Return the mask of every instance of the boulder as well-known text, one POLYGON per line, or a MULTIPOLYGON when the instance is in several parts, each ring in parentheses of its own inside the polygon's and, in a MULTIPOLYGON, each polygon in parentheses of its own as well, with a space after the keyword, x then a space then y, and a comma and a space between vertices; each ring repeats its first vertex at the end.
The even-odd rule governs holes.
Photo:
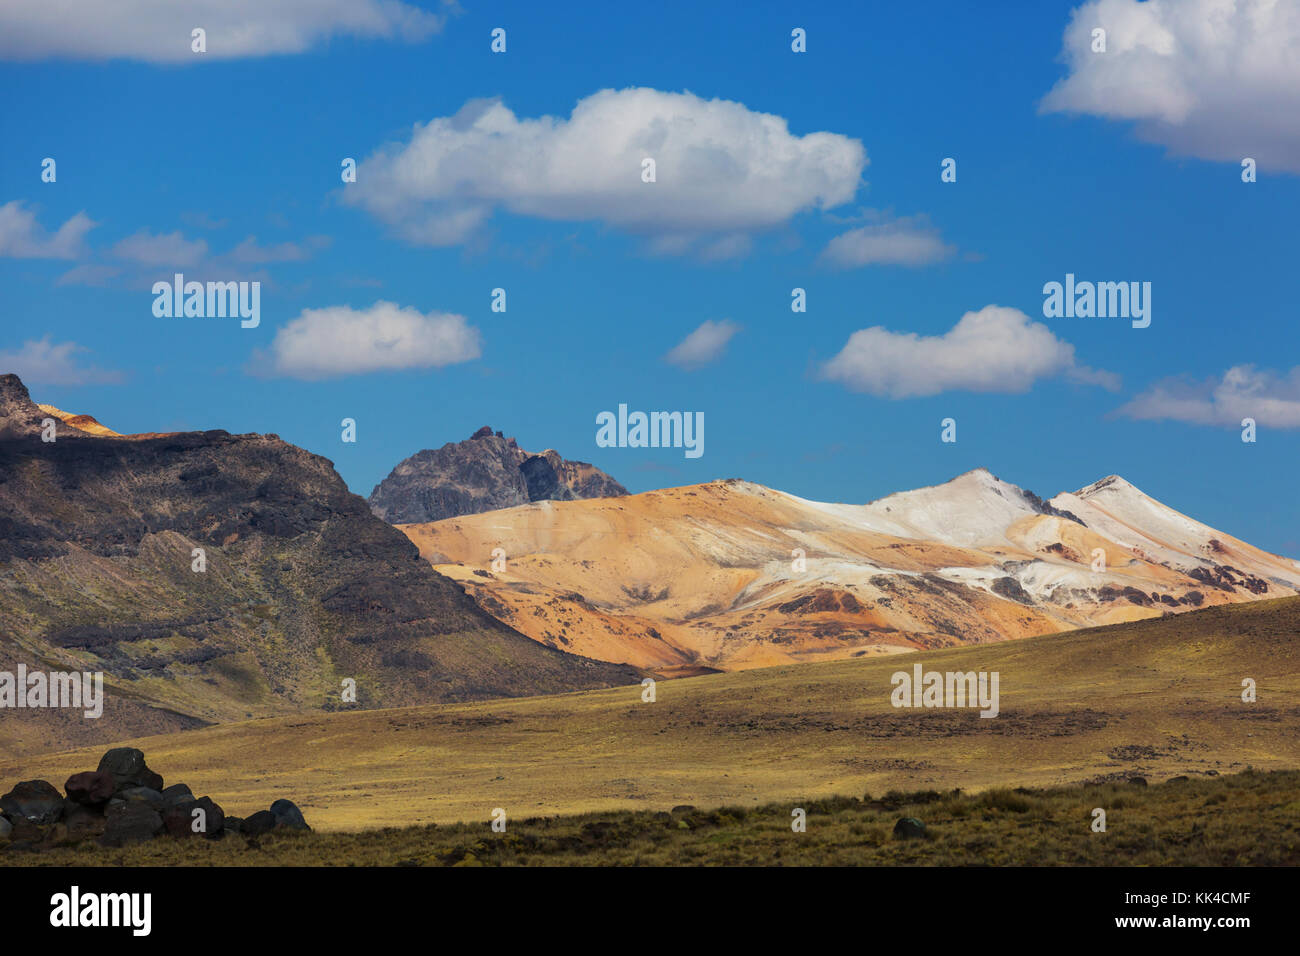
POLYGON ((144 787, 157 791, 164 789, 164 782, 162 777, 148 768, 142 751, 135 748, 114 748, 104 754, 97 769, 112 774, 118 791, 133 787, 144 787))
POLYGON ((241 832, 243 822, 243 818, 228 816, 224 820, 225 832, 229 834, 241 832))
POLYGON ((186 785, 182 783, 169 786, 162 793, 165 805, 169 808, 184 802, 193 801, 195 798, 190 788, 186 785))
POLYGON ((0 841, 8 841, 10 838, 13 831, 13 826, 7 819, 0 815, 0 841))
POLYGON ((1144 787, 1148 786, 1148 782, 1144 777, 1134 776, 1129 779, 1129 784, 1135 786, 1144 787))
POLYGON ((185 838, 196 835, 203 835, 210 839, 220 839, 226 830, 226 819, 222 808, 207 796, 197 799, 178 803, 166 810, 163 819, 166 830, 172 837, 185 838), (200 820, 203 829, 196 831, 195 826, 200 820), (196 816, 197 809, 203 812, 196 816))
POLYGON ((107 821, 103 813, 96 809, 69 800, 65 805, 64 817, 63 821, 66 825, 68 841, 74 843, 86 839, 99 837, 104 831, 107 821))
POLYGON ((61 817, 64 805, 64 798, 54 786, 44 780, 22 781, 0 798, 0 811, 14 823, 24 820, 36 825, 42 826, 54 823, 61 817))
POLYGON ((14 844, 24 843, 34 846, 43 842, 46 834, 52 825, 38 825, 20 817, 19 819, 12 821, 13 831, 10 837, 14 844))
POLYGON ((301 811, 293 802, 286 799, 278 799, 270 806, 270 812, 276 819, 278 827, 297 830, 310 830, 301 811))
POLYGON ((117 788, 115 779, 112 774, 104 771, 87 771, 75 774, 68 778, 64 788, 68 798, 78 804, 89 806, 100 806, 107 802, 113 795, 117 788))
POLYGON ((274 829, 277 823, 276 817, 268 811, 258 811, 242 821, 240 831, 243 836, 259 836, 274 829))
POLYGON ((160 814, 166 809, 166 802, 161 792, 147 787, 131 787, 120 791, 113 797, 113 802, 122 801, 127 803, 138 802, 146 804, 160 814))
POLYGON ((896 823, 893 830, 893 838, 902 840, 913 839, 924 839, 926 835, 926 828, 923 822, 913 817, 902 817, 896 823))
POLYGON ((109 847, 119 847, 133 843, 145 842, 151 839, 163 829, 162 817, 146 803, 137 801, 110 807, 106 815, 106 825, 103 833, 99 840, 100 844, 109 847))

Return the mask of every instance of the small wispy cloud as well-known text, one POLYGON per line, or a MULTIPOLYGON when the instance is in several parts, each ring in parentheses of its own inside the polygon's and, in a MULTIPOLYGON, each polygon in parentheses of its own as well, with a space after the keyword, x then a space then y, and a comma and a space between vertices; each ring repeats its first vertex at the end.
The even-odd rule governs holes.
POLYGON ((916 267, 939 262, 953 257, 957 251, 956 247, 947 243, 924 216, 913 216, 873 223, 853 229, 833 238, 821 253, 821 260, 826 264, 840 268, 854 268, 872 265, 894 265, 916 267))
POLYGON ((17 374, 25 383, 70 386, 96 384, 115 384, 124 380, 120 372, 79 365, 77 355, 90 351, 74 342, 55 343, 47 336, 39 340, 28 340, 16 350, 0 350, 0 370, 17 374))
POLYGON ((75 266, 64 273, 56 280, 56 286, 72 286, 107 287, 113 285, 115 280, 122 275, 122 270, 114 266, 92 263, 86 263, 75 266))
POLYGON ((249 236, 225 255, 233 261, 246 264, 266 264, 284 262, 300 262, 309 259, 313 250, 323 248, 329 244, 329 238, 324 236, 309 237, 304 243, 285 242, 270 246, 262 246, 258 244, 255 236, 249 236))
POLYGON ((189 237, 179 230, 163 233, 145 228, 112 244, 102 255, 110 262, 87 262, 70 269, 58 279, 57 285, 82 285, 96 287, 123 285, 130 287, 149 285, 158 278, 158 271, 203 271, 229 277, 270 282, 270 278, 258 266, 306 262, 331 244, 331 237, 320 235, 310 236, 303 240, 261 245, 253 234, 222 253, 215 251, 206 239, 189 237))
POLYGON ((22 200, 14 200, 0 206, 0 257, 21 258, 72 259, 78 258, 85 253, 84 240, 87 233, 97 225, 83 212, 79 212, 62 224, 54 233, 50 233, 39 224, 33 211, 27 208, 22 200))
POLYGON ((711 363, 721 357, 728 343, 735 334, 740 331, 740 325, 724 318, 720 321, 706 320, 663 357, 666 362, 687 370, 695 369, 711 363))
POLYGON ((229 223, 229 219, 217 219, 204 212, 183 212, 179 215, 182 221, 191 226, 207 230, 218 230, 223 228, 229 223))
POLYGON ((119 58, 178 65, 203 63, 205 58, 222 59, 301 53, 341 36, 420 42, 443 28, 445 17, 401 0, 308 0, 271 4, 258 0, 132 0, 126 3, 106 3, 101 0, 54 0, 50 2, 0 4, 0 59, 24 61, 57 58, 98 61, 119 58), (191 51, 191 29, 202 24, 207 37, 206 52, 198 56, 191 51))
POLYGON ((196 265, 208 256, 209 244, 203 239, 187 240, 179 230, 165 234, 154 234, 145 229, 114 244, 109 251, 113 257, 148 267, 184 268, 196 265))

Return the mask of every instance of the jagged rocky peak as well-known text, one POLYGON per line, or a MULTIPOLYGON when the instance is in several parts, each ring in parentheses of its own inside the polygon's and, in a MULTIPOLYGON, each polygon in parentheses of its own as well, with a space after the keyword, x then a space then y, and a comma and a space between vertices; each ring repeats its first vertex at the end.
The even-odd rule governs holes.
POLYGON ((1074 492, 1075 496, 1086 499, 1103 492, 1117 493, 1131 495, 1135 494, 1141 495, 1141 490, 1119 475, 1112 474, 1074 492))
POLYGON ((421 523, 546 500, 569 500, 627 495, 625 487, 589 463, 565 459, 552 448, 535 454, 520 448, 515 439, 484 425, 465 440, 421 451, 401 462, 374 490, 368 500, 375 514, 392 524, 421 523))
POLYGON ((16 374, 0 374, 0 439, 39 438, 46 420, 52 417, 56 419, 57 437, 87 437, 87 433, 42 408, 33 401, 26 386, 16 374))

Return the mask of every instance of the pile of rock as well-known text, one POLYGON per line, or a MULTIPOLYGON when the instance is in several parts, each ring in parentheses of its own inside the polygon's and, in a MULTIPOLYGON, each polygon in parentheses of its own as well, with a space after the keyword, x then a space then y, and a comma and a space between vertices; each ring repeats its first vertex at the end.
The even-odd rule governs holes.
POLYGON ((46 780, 22 781, 0 798, 0 844, 8 844, 11 849, 36 849, 77 844, 92 839, 104 846, 118 847, 167 835, 179 838, 198 836, 216 840, 234 832, 255 836, 278 829, 310 830, 300 810, 292 801, 282 799, 245 819, 225 815, 221 807, 207 796, 196 798, 185 783, 165 787, 163 778, 147 766, 143 752, 133 748, 115 748, 105 753, 96 770, 73 774, 64 784, 65 796, 46 780))

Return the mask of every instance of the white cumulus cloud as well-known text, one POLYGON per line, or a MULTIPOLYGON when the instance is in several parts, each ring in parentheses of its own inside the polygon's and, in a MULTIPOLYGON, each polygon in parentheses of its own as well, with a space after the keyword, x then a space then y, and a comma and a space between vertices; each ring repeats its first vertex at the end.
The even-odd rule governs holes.
POLYGON ((1119 378, 1112 373, 1091 369, 1076 362, 1072 345, 1056 337, 1051 330, 1016 309, 992 305, 964 314, 952 329, 940 336, 924 336, 874 327, 854 332, 838 355, 821 365, 821 378, 838 382, 853 390, 890 398, 929 396, 952 390, 1009 393, 1024 393, 1039 380, 1059 376, 1080 384, 1096 385, 1113 390, 1119 387, 1119 378))
POLYGON ((268 351, 256 353, 250 369, 257 374, 315 380, 358 374, 445 366, 475 359, 481 355, 480 333, 462 315, 438 312, 422 313, 416 309, 381 300, 366 309, 337 306, 306 310, 278 331, 268 351))
POLYGON ((0 4, 0 59, 25 61, 52 58, 99 60, 122 58, 159 63, 196 64, 205 60, 301 53, 339 35, 418 42, 441 30, 444 20, 442 16, 398 0, 166 0, 40 0, 36 2, 8 2, 0 4), (191 31, 198 26, 206 31, 206 53, 197 54, 191 51, 191 31))
POLYGON ((1264 172, 1271 167, 1300 174, 1300 2, 1283 0, 1090 0, 1075 11, 1065 32, 1062 56, 1070 72, 1047 94, 1040 107, 1045 112, 1068 112, 1136 122, 1137 135, 1179 154, 1236 163, 1245 157, 1255 158, 1264 172), (1106 30, 1106 52, 1093 52, 1093 30, 1106 30))
POLYGON ((720 358, 728 342, 740 329, 739 325, 727 319, 718 321, 706 320, 663 357, 669 363, 688 370, 703 366, 720 358))
POLYGON ((1221 376, 1198 382, 1182 378, 1169 378, 1155 383, 1118 410, 1118 414, 1139 420, 1170 420, 1205 425, 1239 427, 1244 418, 1253 418, 1257 424, 1281 428, 1300 428, 1300 365, 1285 373, 1257 369, 1250 365, 1238 365, 1229 369, 1221 376))
POLYGON ((644 88, 599 91, 579 101, 569 117, 519 118, 499 100, 468 101, 456 114, 416 125, 409 142, 384 146, 359 164, 356 183, 344 187, 343 201, 362 207, 414 243, 451 246, 465 241, 497 211, 550 220, 598 222, 660 242, 659 250, 686 251, 699 238, 715 258, 744 253, 744 234, 781 225, 805 210, 833 208, 853 197, 868 159, 860 141, 824 131, 794 136, 783 117, 752 111, 741 103, 644 88), (655 159, 655 183, 642 182, 643 159, 655 159))
POLYGON ((0 257, 70 259, 79 257, 84 251, 83 241, 86 235, 96 224, 82 211, 65 221, 53 234, 48 233, 37 221, 34 213, 19 199, 0 205, 0 257))

